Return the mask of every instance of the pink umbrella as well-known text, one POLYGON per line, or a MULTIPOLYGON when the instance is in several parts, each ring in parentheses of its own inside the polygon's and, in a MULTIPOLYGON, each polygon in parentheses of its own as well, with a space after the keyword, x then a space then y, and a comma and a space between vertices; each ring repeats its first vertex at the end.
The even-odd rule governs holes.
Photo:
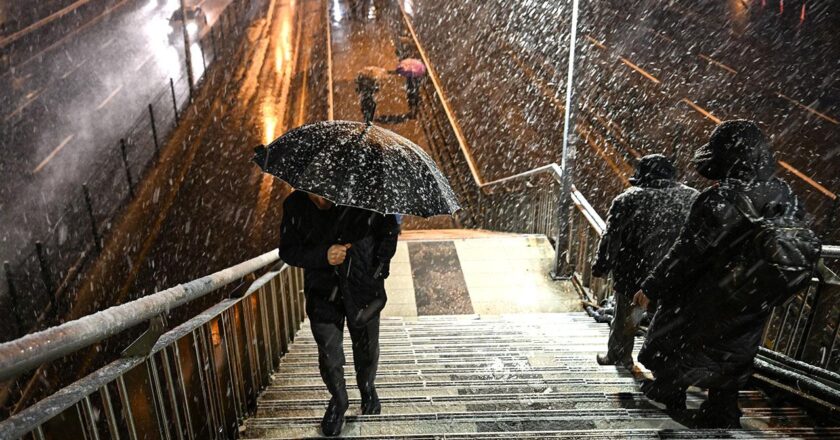
POLYGON ((407 58, 402 60, 401 60, 396 70, 399 75, 409 78, 418 78, 424 76, 426 73, 426 67, 422 61, 414 58, 407 58))

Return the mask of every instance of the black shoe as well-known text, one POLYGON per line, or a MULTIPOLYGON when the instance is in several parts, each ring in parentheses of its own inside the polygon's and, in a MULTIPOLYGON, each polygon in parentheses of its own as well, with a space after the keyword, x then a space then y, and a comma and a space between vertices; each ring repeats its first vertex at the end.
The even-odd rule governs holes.
POLYGON ((696 423, 699 428, 712 429, 741 429, 740 418, 741 414, 740 410, 736 409, 724 410, 726 409, 712 407, 704 402, 699 411, 696 418, 696 423))
POLYGON ((377 415, 381 413, 381 403, 377 393, 375 387, 371 386, 369 390, 365 390, 361 392, 361 397, 362 415, 377 415))
POLYGON ((645 396, 649 399, 657 402, 666 406, 666 411, 670 413, 683 413, 686 409, 686 396, 685 392, 676 392, 672 390, 667 390, 660 386, 653 380, 646 379, 642 383, 640 389, 645 396))
POLYGON ((596 360, 598 364, 604 366, 615 365, 616 363, 606 354, 599 354, 596 356, 596 360))
POLYGON ((338 402, 334 397, 330 401, 321 423, 321 427, 323 435, 329 437, 334 437, 339 435, 343 426, 346 411, 347 411, 349 404, 346 399, 342 402, 338 402))

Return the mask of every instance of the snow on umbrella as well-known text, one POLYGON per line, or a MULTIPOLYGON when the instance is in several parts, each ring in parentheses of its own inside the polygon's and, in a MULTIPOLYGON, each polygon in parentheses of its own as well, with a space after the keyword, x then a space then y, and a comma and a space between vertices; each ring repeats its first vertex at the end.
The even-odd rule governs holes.
POLYGON ((259 146, 253 159, 263 170, 287 182, 294 188, 322 196, 337 204, 362 208, 388 214, 403 214, 427 217, 452 214, 460 209, 456 197, 447 180, 431 158, 417 145, 405 138, 384 128, 351 121, 326 121, 305 125, 290 131, 266 146, 259 146))
POLYGON ((402 60, 401 60, 396 70, 397 73, 405 77, 412 78, 418 78, 424 76, 426 73, 426 67, 422 61, 418 59, 412 58, 407 58, 402 60))

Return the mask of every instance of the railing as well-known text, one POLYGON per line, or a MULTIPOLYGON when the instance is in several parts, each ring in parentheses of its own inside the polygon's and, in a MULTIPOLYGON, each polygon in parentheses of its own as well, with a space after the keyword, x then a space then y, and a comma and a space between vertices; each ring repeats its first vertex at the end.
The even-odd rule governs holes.
MULTIPOLYGON (((572 187, 570 194, 571 205, 567 214, 559 207, 570 205, 562 201, 562 173, 559 165, 552 164, 496 181, 483 183, 467 143, 450 108, 436 72, 429 67, 429 79, 423 85, 423 102, 420 113, 433 154, 462 200, 467 226, 503 231, 544 234, 554 243, 564 243, 560 235, 567 232, 567 247, 555 246, 554 274, 568 274, 588 305, 595 305, 612 295, 612 279, 592 277, 591 268, 598 243, 607 225, 582 194, 572 187), (561 230, 564 224, 568 225, 568 231, 561 230)), ((840 412, 840 376, 830 372, 840 368, 840 278, 822 265, 819 273, 807 289, 773 311, 765 332, 762 351, 756 362, 757 371, 777 378, 772 384, 795 392, 797 387, 807 390, 807 394, 832 403, 836 411, 840 412), (784 385, 785 381, 795 383, 790 386, 784 385)), ((409 16, 401 9, 401 16, 389 19, 392 30, 407 37, 397 39, 397 49, 401 56, 421 57, 427 66, 432 65, 414 31, 409 16)), ((823 246, 823 259, 840 258, 840 246, 823 246)))
MULTIPOLYGON (((69 305, 69 291, 84 268, 100 250, 117 216, 126 202, 132 198, 136 187, 149 167, 158 157, 169 136, 179 124, 181 115, 190 102, 191 89, 186 73, 176 80, 171 78, 160 85, 160 90, 148 104, 137 108, 138 116, 128 131, 120 140, 97 156, 90 179, 79 187, 71 190, 59 212, 47 216, 56 219, 45 234, 19 250, 14 261, 6 262, 0 274, 0 298, 10 298, 6 307, 0 306, 0 313, 10 318, 3 330, 0 341, 7 340, 56 322, 69 305)), ((249 2, 243 0, 234 0, 224 11, 212 27, 206 29, 196 43, 198 50, 193 56, 199 56, 204 68, 195 80, 199 84, 205 80, 207 68, 217 60, 236 62, 231 57, 248 23, 249 2)))
POLYGON ((258 393, 265 387, 304 318, 302 270, 279 263, 276 250, 203 278, 4 344, 0 344, 0 379, 7 379, 17 373, 65 355, 128 329, 140 322, 152 319, 150 331, 129 348, 128 352, 140 350, 136 355, 126 355, 0 423, 0 439, 95 438, 163 439, 186 438, 236 438, 241 421, 255 410, 258 393), (225 299, 157 338, 155 318, 176 307, 225 288, 235 281, 248 277, 257 277, 240 297, 225 299))

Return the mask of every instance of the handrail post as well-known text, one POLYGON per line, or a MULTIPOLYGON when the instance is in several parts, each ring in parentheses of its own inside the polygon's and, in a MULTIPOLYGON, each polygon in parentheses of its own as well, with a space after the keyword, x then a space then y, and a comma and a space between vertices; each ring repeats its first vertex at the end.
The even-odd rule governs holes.
POLYGON ((91 224, 91 228, 95 246, 98 252, 101 252, 102 248, 94 214, 89 189, 86 184, 83 184, 82 187, 86 208, 91 224))
POLYGON ((178 112, 176 96, 175 92, 174 81, 172 77, 169 78, 169 79, 171 95, 173 107, 173 111, 176 124, 176 126, 179 125, 179 116, 178 112))
POLYGON ((15 329, 18 335, 23 332, 22 324, 20 317, 18 299, 16 288, 13 281, 11 267, 9 261, 4 261, 3 266, 6 278, 11 309, 16 325, 15 329))
POLYGON ((121 156, 124 167, 129 188, 130 195, 134 198, 134 186, 132 177, 130 169, 127 158, 127 155, 125 138, 121 138, 120 141, 121 156))
POLYGON ((152 133, 152 137, 154 142, 155 151, 155 155, 159 160, 160 150, 159 145, 158 136, 154 114, 153 105, 149 102, 148 108, 152 133))

